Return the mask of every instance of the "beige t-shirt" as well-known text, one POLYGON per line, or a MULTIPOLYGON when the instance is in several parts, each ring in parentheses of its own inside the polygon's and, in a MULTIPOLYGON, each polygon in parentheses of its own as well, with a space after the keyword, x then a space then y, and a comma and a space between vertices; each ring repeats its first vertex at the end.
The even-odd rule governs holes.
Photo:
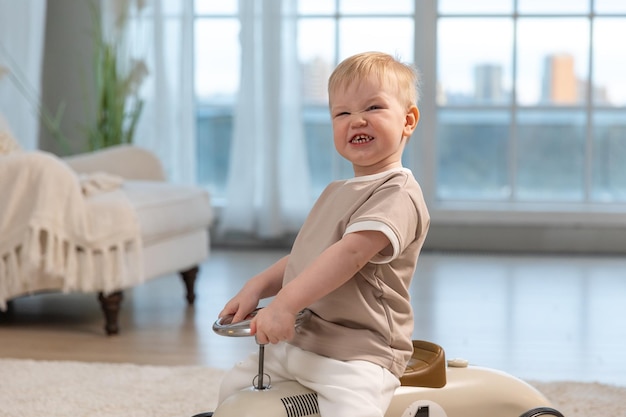
POLYGON ((311 320, 300 328, 291 343, 305 350, 340 360, 365 360, 381 365, 397 376, 401 376, 412 353, 413 316, 408 289, 414 273, 418 257, 429 227, 430 220, 420 187, 409 169, 401 168, 374 175, 359 177, 331 183, 318 199, 295 240, 285 272, 283 286, 291 281, 324 250, 341 239, 344 234, 366 230, 380 231, 389 238, 390 245, 345 284, 309 307, 313 314, 311 320))

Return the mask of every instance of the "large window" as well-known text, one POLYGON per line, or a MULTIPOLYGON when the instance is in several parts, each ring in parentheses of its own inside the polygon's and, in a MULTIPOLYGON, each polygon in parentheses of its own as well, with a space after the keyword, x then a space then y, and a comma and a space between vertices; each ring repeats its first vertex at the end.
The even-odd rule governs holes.
MULTIPOLYGON (((626 38, 626 2, 618 0, 438 0, 298 0, 298 48, 302 79, 303 113, 309 164, 315 194, 332 179, 351 176, 351 167, 334 152, 325 83, 336 62, 358 51, 383 50, 415 63, 424 70, 423 122, 433 127, 418 131, 403 163, 417 173, 433 208, 440 203, 483 202, 545 204, 576 204, 626 202, 626 79, 626 47, 620 40, 626 38), (423 10, 432 10, 432 24, 424 24, 423 10)), ((195 36, 197 113, 198 181, 208 186, 217 200, 224 196, 232 130, 234 102, 239 83, 238 4, 236 0, 196 0, 195 36)))
POLYGON ((616 166, 625 166, 626 134, 626 96, 625 83, 620 75, 626 68, 626 64, 617 62, 616 57, 624 54, 624 47, 614 40, 625 34, 626 16, 621 2, 579 0, 571 1, 501 0, 497 2, 466 2, 458 0, 441 0, 439 9, 437 45, 438 119, 436 197, 441 200, 471 200, 568 203, 624 201, 626 186, 624 172, 616 166), (498 7, 486 6, 497 3, 498 7))

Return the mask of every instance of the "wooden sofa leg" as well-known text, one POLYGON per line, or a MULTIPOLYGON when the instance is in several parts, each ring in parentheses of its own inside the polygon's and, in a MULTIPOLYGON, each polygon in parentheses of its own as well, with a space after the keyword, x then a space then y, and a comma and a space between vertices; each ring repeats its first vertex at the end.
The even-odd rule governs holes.
POLYGON ((186 291, 186 298, 189 305, 193 305, 196 297, 195 292, 195 283, 199 270, 199 266, 195 266, 187 270, 180 272, 182 278, 185 285, 186 291))
POLYGON ((101 291, 99 294, 99 299, 105 318, 105 330, 108 335, 114 335, 119 333, 118 320, 120 306, 123 299, 123 291, 116 291, 105 296, 101 291))

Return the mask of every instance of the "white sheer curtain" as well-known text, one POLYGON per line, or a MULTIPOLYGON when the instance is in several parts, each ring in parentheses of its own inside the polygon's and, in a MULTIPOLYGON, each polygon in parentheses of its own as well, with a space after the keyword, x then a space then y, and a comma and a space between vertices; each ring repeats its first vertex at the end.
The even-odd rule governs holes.
POLYGON ((239 0, 239 9, 241 24, 241 64, 240 89, 235 112, 226 205, 221 216, 220 231, 226 235, 235 232, 262 239, 273 239, 297 232, 310 208, 310 184, 301 108, 298 59, 297 55, 295 2, 288 0, 239 0))
POLYGON ((7 121, 15 138, 19 141, 22 148, 29 150, 36 149, 38 145, 39 123, 35 105, 40 100, 41 84, 41 76, 45 28, 46 0, 30 0, 26 1, 0 0, 0 67, 4 67, 10 71, 24 83, 29 99, 24 96, 25 92, 19 90, 6 74, 0 77, 0 111, 7 121))
MULTIPOLYGON (((145 60, 149 74, 141 89, 144 106, 137 128, 134 144, 153 150, 162 161, 170 181, 176 182, 193 183, 195 179, 195 145, 196 141, 193 81, 193 0, 134 0, 143 6, 142 12, 131 21, 130 34, 132 41, 133 56, 145 60)), ((115 7, 115 2, 103 0, 103 6, 115 7)))

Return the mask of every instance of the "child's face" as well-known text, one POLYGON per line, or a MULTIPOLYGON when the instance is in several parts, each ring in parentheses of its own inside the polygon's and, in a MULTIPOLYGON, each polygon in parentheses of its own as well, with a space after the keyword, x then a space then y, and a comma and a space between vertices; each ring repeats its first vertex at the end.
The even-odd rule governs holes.
POLYGON ((360 82, 354 82, 345 88, 341 86, 337 91, 331 91, 330 108, 335 146, 339 154, 351 162, 356 176, 371 175, 401 166, 401 159, 406 141, 413 132, 419 119, 419 112, 415 105, 408 107, 399 101, 396 89, 386 83, 382 83, 375 77, 371 76, 360 82))

